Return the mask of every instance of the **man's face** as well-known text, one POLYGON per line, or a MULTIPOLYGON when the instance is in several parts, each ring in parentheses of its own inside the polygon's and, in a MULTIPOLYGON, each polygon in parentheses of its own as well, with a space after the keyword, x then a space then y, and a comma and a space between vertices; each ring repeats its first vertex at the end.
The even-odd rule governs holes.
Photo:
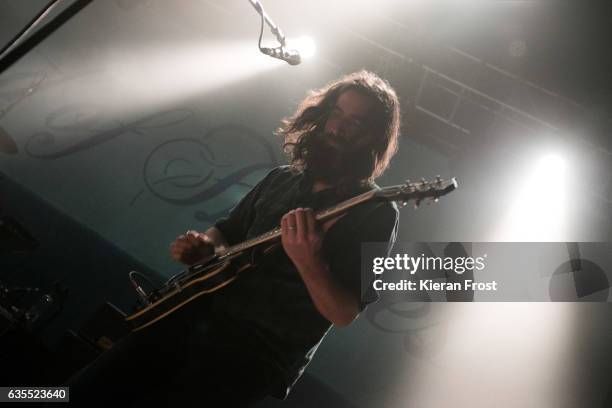
POLYGON ((347 141, 355 142, 357 137, 364 131, 366 121, 373 105, 372 100, 368 97, 353 90, 349 90, 342 93, 338 98, 335 105, 329 115, 324 127, 324 132, 343 139, 347 141))
POLYGON ((369 177, 373 169, 372 156, 367 125, 375 103, 367 96, 353 90, 347 90, 339 96, 326 121, 322 132, 312 134, 309 140, 308 152, 308 166, 316 178, 331 184, 336 184, 343 179, 360 180, 369 177))

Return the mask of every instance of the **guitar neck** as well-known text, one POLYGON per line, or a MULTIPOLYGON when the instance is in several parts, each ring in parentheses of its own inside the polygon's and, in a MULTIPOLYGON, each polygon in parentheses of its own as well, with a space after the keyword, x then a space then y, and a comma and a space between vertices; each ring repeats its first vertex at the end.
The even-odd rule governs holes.
MULTIPOLYGON (((376 193, 372 190, 361 194, 315 214, 315 219, 318 221, 325 221, 339 215, 343 214, 349 209, 357 205, 368 201, 374 198, 376 193)), ((278 227, 263 234, 228 248, 218 254, 219 258, 222 258, 237 254, 246 250, 265 243, 270 243, 278 239, 281 235, 281 228, 278 227)))

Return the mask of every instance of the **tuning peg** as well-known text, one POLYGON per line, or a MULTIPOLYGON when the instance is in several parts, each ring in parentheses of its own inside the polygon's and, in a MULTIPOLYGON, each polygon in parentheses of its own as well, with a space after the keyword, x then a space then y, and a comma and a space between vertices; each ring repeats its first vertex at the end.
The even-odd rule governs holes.
POLYGON ((442 182, 441 176, 439 175, 438 175, 435 177, 436 179, 437 184, 441 184, 442 182))
POLYGON ((433 201, 436 203, 439 202, 439 197, 435 197, 434 199, 433 197, 433 201))

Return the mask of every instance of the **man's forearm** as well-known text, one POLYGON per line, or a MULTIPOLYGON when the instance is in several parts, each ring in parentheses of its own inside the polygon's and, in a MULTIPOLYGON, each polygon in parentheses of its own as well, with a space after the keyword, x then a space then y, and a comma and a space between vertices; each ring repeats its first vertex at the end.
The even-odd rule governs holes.
POLYGON ((358 303, 353 294, 345 288, 337 284, 330 273, 328 264, 323 260, 319 258, 307 264, 296 266, 318 311, 328 320, 336 326, 345 326, 349 324, 356 318, 359 313, 358 303))

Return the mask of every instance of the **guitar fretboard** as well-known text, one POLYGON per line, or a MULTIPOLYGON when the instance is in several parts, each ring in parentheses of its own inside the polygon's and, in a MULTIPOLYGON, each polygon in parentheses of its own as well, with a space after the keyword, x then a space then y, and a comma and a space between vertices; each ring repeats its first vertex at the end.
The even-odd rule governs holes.
MULTIPOLYGON (((315 215, 316 221, 324 221, 338 215, 342 214, 351 208, 357 205, 370 200, 375 197, 375 190, 371 190, 349 199, 327 209, 319 212, 315 215)), ((236 245, 229 247, 218 254, 219 258, 222 258, 236 254, 261 244, 275 240, 281 236, 281 228, 279 227, 236 245)))

